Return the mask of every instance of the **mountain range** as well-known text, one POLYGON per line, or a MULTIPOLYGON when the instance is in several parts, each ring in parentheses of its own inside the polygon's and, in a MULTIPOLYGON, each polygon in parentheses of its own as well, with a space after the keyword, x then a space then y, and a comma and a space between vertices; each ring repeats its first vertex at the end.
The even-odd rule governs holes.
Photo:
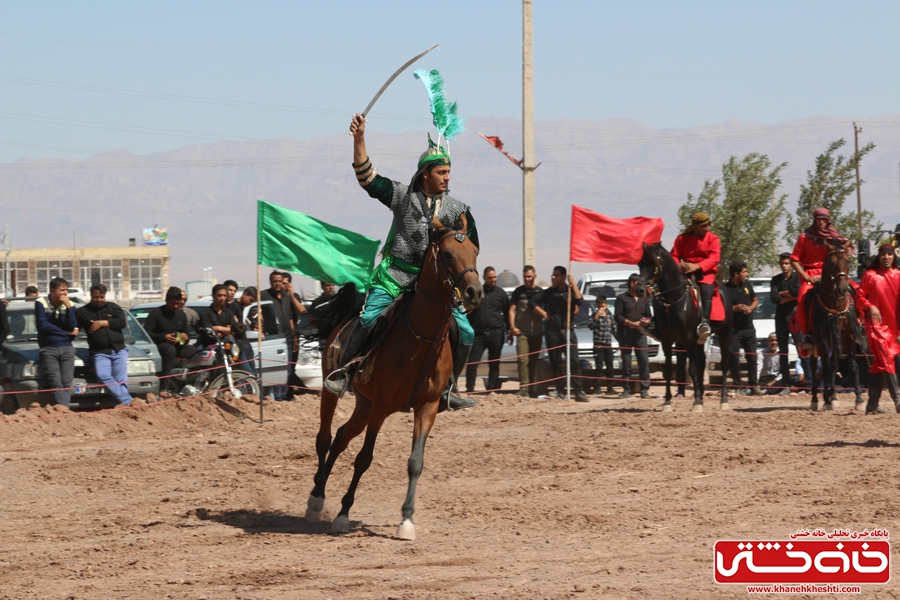
MULTIPOLYGON (((390 212, 359 189, 351 168, 352 141, 344 131, 331 136, 303 141, 285 138, 190 145, 155 154, 137 155, 123 148, 81 159, 26 159, 0 165, 0 187, 4 208, 0 226, 9 223, 13 248, 68 246, 74 232, 75 244, 89 246, 126 245, 128 238, 140 238, 141 228, 157 226, 169 228, 172 284, 203 278, 202 268, 212 266, 215 279, 235 278, 247 284, 255 282, 255 251, 256 199, 260 198, 383 241, 390 225, 390 212)), ((536 176, 537 266, 539 279, 548 280, 553 265, 567 265, 571 204, 620 218, 639 215, 661 217, 667 224, 663 239, 668 245, 678 232, 676 213, 688 193, 698 194, 705 180, 719 178, 723 161, 752 152, 767 154, 774 163, 788 162, 782 185, 791 208, 814 160, 834 139, 845 138, 844 155, 853 152, 853 119, 821 116, 769 125, 751 124, 735 120, 685 129, 656 129, 629 119, 594 121, 562 120, 536 123, 536 176)), ((522 265, 521 171, 475 133, 500 136, 511 155, 521 156, 521 122, 515 119, 481 118, 469 120, 467 131, 449 146, 453 161, 451 194, 473 207, 482 246, 479 265, 520 272, 522 265)), ((900 219, 900 115, 855 120, 863 129, 859 143, 875 142, 877 148, 863 160, 862 204, 892 228, 900 219)), ((367 146, 378 173, 406 183, 427 143, 425 131, 383 135, 375 122, 368 124, 367 146)), ((576 274, 612 266, 579 264, 573 269, 576 274)), ((855 196, 847 200, 847 210, 855 208, 855 196)))

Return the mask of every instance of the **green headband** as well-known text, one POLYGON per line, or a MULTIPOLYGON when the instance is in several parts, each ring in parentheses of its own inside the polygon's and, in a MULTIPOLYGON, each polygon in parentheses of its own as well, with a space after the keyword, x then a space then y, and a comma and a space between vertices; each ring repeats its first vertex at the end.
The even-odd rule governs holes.
POLYGON ((418 162, 417 169, 421 171, 423 168, 434 165, 451 165, 451 160, 449 154, 443 147, 434 143, 428 133, 428 141, 429 147, 421 156, 418 162))

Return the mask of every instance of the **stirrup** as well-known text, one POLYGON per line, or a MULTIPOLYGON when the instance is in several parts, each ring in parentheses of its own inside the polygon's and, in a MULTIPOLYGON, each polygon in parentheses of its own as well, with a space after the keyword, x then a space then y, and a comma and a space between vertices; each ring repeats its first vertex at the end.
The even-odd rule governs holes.
POLYGON ((323 382, 323 387, 339 398, 341 398, 348 388, 350 380, 346 367, 342 367, 332 372, 328 376, 323 382))
POLYGON ((698 325, 696 332, 697 332, 697 343, 701 345, 705 344, 706 340, 710 336, 711 332, 711 327, 705 320, 698 325))

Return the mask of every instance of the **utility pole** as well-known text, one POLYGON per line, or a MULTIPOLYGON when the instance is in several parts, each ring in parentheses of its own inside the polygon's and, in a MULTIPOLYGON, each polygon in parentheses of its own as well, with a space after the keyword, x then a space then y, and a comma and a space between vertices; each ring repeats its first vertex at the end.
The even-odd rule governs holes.
POLYGON ((522 163, 523 183, 523 265, 535 265, 536 259, 535 195, 534 167, 534 129, 532 37, 532 0, 523 0, 523 123, 522 127, 523 143, 523 159, 522 163))
POLYGON ((5 246, 6 244, 5 259, 4 284, 4 293, 10 289, 11 278, 10 267, 10 241, 9 226, 7 223, 5 231, 5 246))
POLYGON ((858 135, 862 132, 862 128, 857 127, 855 122, 853 123, 854 131, 855 150, 856 168, 856 177, 857 207, 858 239, 863 239, 862 224, 861 192, 860 185, 858 146, 858 135))

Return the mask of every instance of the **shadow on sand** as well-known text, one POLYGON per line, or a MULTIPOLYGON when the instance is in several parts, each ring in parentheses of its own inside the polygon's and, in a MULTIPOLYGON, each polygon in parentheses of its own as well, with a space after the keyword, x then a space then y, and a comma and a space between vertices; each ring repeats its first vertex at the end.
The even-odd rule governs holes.
MULTIPOLYGON (((308 522, 304 517, 285 513, 280 511, 238 510, 220 512, 199 508, 191 512, 200 520, 214 521, 231 527, 240 528, 247 534, 278 533, 308 535, 331 535, 331 523, 327 521, 308 522)), ((393 537, 375 531, 357 521, 350 521, 350 534, 361 532, 369 536, 391 539, 393 537)))

